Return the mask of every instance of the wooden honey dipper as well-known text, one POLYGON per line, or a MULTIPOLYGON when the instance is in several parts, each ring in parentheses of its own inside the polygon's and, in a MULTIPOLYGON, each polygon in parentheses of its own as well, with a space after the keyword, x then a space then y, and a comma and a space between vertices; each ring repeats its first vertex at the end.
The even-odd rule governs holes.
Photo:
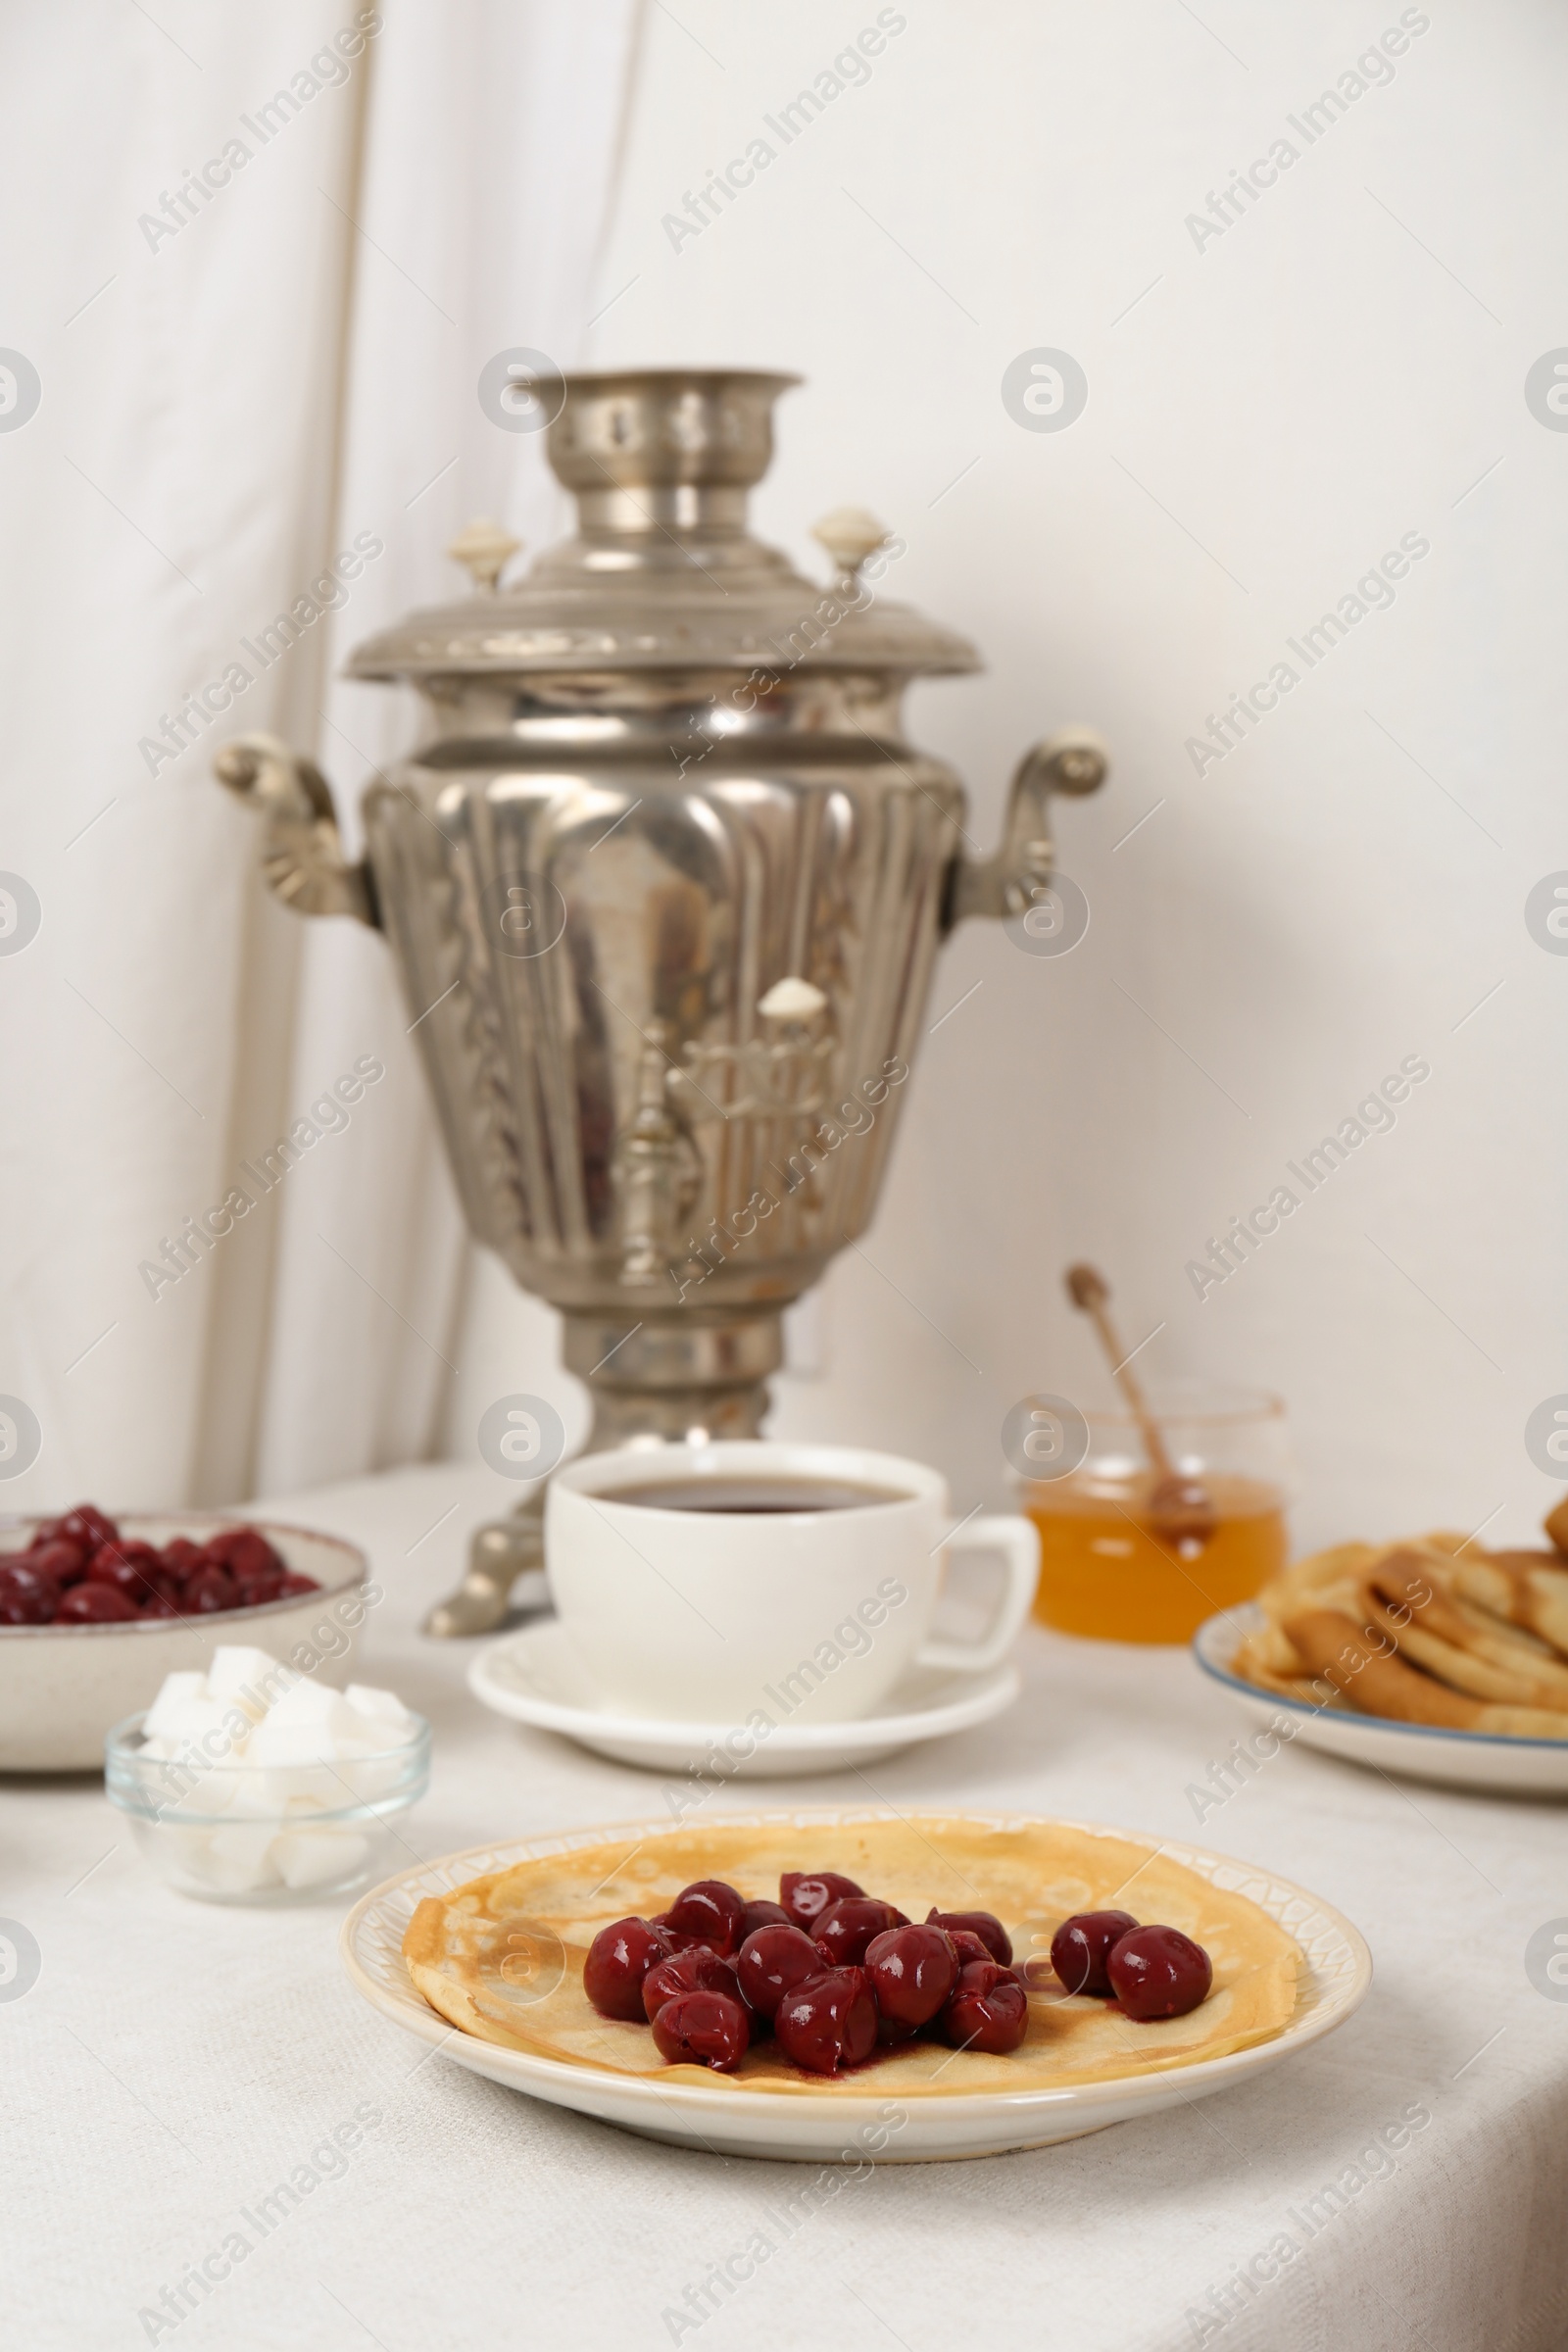
POLYGON ((1180 1548, 1200 1548, 1212 1538, 1219 1521, 1208 1492, 1200 1482, 1178 1471, 1108 1312, 1109 1287, 1097 1268, 1081 1261, 1069 1267, 1063 1279, 1071 1302, 1093 1322, 1116 1383, 1138 1427, 1155 1480, 1144 1510, 1158 1537, 1168 1539, 1180 1548))

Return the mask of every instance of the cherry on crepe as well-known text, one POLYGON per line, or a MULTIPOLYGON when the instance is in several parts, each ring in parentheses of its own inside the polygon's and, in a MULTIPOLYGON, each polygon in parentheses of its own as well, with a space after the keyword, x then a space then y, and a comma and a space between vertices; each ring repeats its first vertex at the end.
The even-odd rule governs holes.
POLYGON ((676 1934, 692 1937, 725 1958, 734 1953, 743 1937, 742 1924, 746 1908, 745 1898, 730 1885, 714 1879, 691 1884, 677 1895, 662 1918, 676 1934))
POLYGON ((864 1963, 881 2020, 914 2031, 929 2023, 948 2002, 959 1976, 959 1964, 949 1936, 937 1926, 908 1924, 880 1933, 866 1947, 864 1963))
POLYGON ((856 2065, 868 2056, 877 2039, 877 2010, 863 1970, 854 1967, 824 1972, 794 1986, 781 2000, 774 2018, 774 2032, 787 2057, 807 2071, 830 2076, 844 2065, 856 2065))
POLYGON ((1109 1952, 1117 1940, 1139 1925, 1135 1918, 1123 1910, 1104 1910, 1072 1915, 1057 1928, 1051 1944, 1051 1966, 1068 1993, 1109 1998, 1112 1989, 1104 1968, 1109 1952))
POLYGON ((999 1919, 985 1910, 941 1912, 934 1908, 928 1912, 926 1924, 942 1928, 950 1932, 961 1931, 977 1936, 990 1957, 1004 1968, 1012 1963, 1012 1948, 1010 1939, 999 1919))
POLYGON ((801 1929, 787 1924, 764 1924, 744 1941, 734 1964, 741 1989, 750 2006, 763 2019, 773 2020, 780 2001, 795 1985, 823 1971, 822 1955, 815 1943, 801 1929))
POLYGON ((583 1983, 585 1994, 602 2015, 626 2022, 644 2023, 646 2018, 642 1987, 647 1975, 659 1962, 671 1956, 673 1946, 665 1934, 638 1916, 614 1922, 595 1936, 584 1964, 583 1983))
POLYGON ((810 1933, 814 1922, 833 1902, 843 1897, 862 1895, 864 1891, 854 1880, 833 1872, 785 1872, 780 1879, 780 1902, 792 1922, 810 1933))
POLYGON ((1212 1982, 1212 1966, 1206 1950, 1179 1930, 1161 1924, 1131 1929, 1112 1946, 1105 1965, 1108 1982, 1123 2014, 1137 2023, 1188 2014, 1207 1997, 1212 1982))
POLYGON ((669 2064, 696 2063, 718 2071, 733 2072, 750 2044, 750 2021, 741 2002, 720 1991, 693 1990, 667 2000, 653 2019, 653 2037, 662 2057, 669 2064))
POLYGON ((746 1939, 765 1925, 789 1926, 793 1924, 788 1913, 781 1905, 765 1900, 759 1899, 746 1902, 740 1926, 740 1941, 743 1945, 746 1939))
POLYGON ((871 1896, 849 1896, 839 1898, 818 1916, 809 1933, 830 1968, 859 1965, 871 1940, 885 1932, 909 1924, 893 1905, 871 1896))
POLYGON ((995 2055, 1005 2055, 1022 2044, 1028 2029, 1028 2001, 1026 1991, 1009 1969, 989 1960, 969 1962, 959 1973, 956 1989, 940 2013, 939 2029, 946 2040, 956 2048, 969 2048, 995 2055))
POLYGON ((651 2024, 662 2007, 672 2000, 694 1992, 721 1994, 745 2006, 733 1964, 705 1948, 696 1946, 656 1962, 643 1980, 642 1998, 645 2017, 651 2024))

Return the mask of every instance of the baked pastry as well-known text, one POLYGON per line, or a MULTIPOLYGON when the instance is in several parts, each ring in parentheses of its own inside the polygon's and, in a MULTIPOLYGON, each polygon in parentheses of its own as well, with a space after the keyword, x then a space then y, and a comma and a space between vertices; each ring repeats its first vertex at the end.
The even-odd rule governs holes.
MULTIPOLYGON (((1535 1739, 1568 1739, 1568 1569, 1560 1552, 1482 1551, 1467 1538, 1444 1531, 1382 1547, 1357 1543, 1334 1547, 1291 1565, 1258 1594, 1267 1623, 1241 1641, 1232 1670, 1265 1690, 1312 1704, 1340 1705, 1374 1716, 1442 1728, 1535 1739)), ((1559 1506, 1550 1517, 1568 1538, 1568 1506, 1559 1506)))

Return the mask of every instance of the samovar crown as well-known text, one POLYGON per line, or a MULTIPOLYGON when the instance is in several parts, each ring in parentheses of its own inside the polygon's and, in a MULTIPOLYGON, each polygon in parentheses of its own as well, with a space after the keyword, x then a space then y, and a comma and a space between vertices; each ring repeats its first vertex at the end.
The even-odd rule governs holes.
POLYGON ((798 375, 781 371, 651 368, 569 373, 561 378, 561 406, 548 430, 547 452, 552 468, 564 485, 591 502, 610 488, 641 489, 673 486, 745 489, 762 477, 773 455, 772 410, 779 395, 803 381, 798 375))

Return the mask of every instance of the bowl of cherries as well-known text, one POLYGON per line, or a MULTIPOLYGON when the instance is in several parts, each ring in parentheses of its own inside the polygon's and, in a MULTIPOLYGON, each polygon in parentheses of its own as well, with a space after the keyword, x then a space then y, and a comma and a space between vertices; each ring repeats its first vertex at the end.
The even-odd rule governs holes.
POLYGON ((348 1663, 367 1605, 365 1554, 336 1537, 270 1524, 240 1524, 206 1513, 112 1517, 89 1503, 55 1517, 0 1525, 0 1771, 101 1769, 104 1738, 116 1723, 150 1703, 169 1672, 205 1667, 216 1645, 250 1641, 308 1673, 323 1662, 348 1663))
MULTIPOLYGON (((1018 2048, 1028 2035, 1031 1978, 1013 1967, 1012 1944, 1001 1921, 987 1911, 930 1912, 920 1924, 837 1872, 784 1872, 777 1901, 751 1900, 718 1879, 692 1883, 660 1916, 617 1920, 597 1934, 584 1962, 583 1990, 600 2015, 648 2027, 662 2060, 734 2074, 751 2045, 772 2037, 780 2056, 808 2075, 834 2076, 919 2037, 1002 2057, 1018 2048)), ((1062 1923, 1053 1943, 1050 1990, 1056 1999, 1082 1993, 1104 1998, 1134 2022, 1184 2014, 1207 1996, 1212 1977, 1208 1956, 1178 1929, 1140 1925, 1124 1912, 1078 1915, 1062 1923)))

